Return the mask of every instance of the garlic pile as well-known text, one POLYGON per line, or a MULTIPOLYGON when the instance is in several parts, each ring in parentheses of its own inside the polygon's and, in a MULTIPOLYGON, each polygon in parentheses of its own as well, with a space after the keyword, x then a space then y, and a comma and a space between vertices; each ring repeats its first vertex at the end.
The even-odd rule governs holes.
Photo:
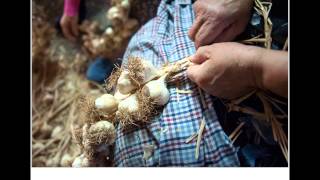
POLYGON ((124 51, 127 43, 130 37, 137 29, 138 25, 138 21, 135 19, 129 18, 129 15, 131 0, 113 0, 111 3, 112 7, 107 11, 106 16, 107 20, 110 21, 110 26, 105 28, 99 27, 97 22, 84 21, 80 27, 80 30, 86 34, 83 36, 84 46, 88 53, 95 57, 100 55, 111 59, 119 57, 124 51))

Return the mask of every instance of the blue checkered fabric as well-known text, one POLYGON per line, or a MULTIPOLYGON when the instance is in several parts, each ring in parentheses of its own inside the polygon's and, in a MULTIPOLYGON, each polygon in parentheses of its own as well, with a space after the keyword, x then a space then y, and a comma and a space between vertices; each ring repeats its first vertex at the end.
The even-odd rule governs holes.
MULTIPOLYGON (((189 80, 184 73, 184 77, 180 83, 176 85, 169 86, 170 95, 170 99, 160 115, 154 118, 146 128, 139 129, 129 132, 122 132, 118 126, 115 147, 115 165, 118 166, 222 166, 239 166, 239 163, 236 151, 231 142, 220 126, 213 104, 214 97, 202 92, 205 98, 205 107, 201 104, 200 92, 196 85, 189 80), (198 132, 201 122, 204 117, 206 124, 200 146, 199 159, 195 159, 196 143, 196 138, 189 143, 185 142, 187 138, 198 132), (177 94, 176 88, 183 90, 191 90, 192 94, 177 94), (149 145, 154 147, 150 154, 146 157, 146 149, 149 145)), ((137 56, 149 61, 157 67, 159 67, 168 62, 174 62, 191 55, 195 53, 195 48, 194 44, 188 37, 188 30, 192 24, 194 17, 194 13, 192 8, 192 4, 182 5, 175 1, 163 0, 160 4, 158 9, 157 16, 146 23, 131 39, 123 59, 124 66, 129 56, 137 56)))

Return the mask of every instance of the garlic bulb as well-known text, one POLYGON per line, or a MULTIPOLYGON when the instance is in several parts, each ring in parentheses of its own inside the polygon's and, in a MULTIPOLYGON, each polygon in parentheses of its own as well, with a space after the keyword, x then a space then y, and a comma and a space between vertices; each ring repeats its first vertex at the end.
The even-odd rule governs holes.
POLYGON ((72 159, 73 160, 71 156, 68 154, 64 154, 62 158, 61 157, 60 165, 63 167, 70 167, 72 163, 72 159))
POLYGON ((107 27, 109 28, 106 28, 105 33, 106 34, 110 36, 112 36, 114 33, 113 29, 111 27, 107 27))
POLYGON ((115 95, 114 93, 114 97, 117 101, 121 101, 129 97, 131 95, 129 94, 123 94, 118 91, 120 90, 116 90, 115 95))
POLYGON ((143 88, 143 90, 142 90, 145 95, 150 97, 153 101, 154 100, 157 105, 164 105, 169 101, 170 95, 170 94, 166 86, 165 79, 166 75, 163 76, 159 78, 159 79, 148 82, 143 88))
POLYGON ((96 38, 91 41, 93 48, 99 49, 103 48, 103 47, 105 43, 105 39, 101 38, 96 38))
POLYGON ((114 21, 115 19, 119 19, 123 22, 126 21, 127 17, 126 17, 124 12, 123 9, 118 8, 120 7, 115 6, 113 7, 112 7, 108 10, 107 15, 107 19, 111 20, 109 21, 114 21))
POLYGON ((121 111, 130 113, 137 112, 139 108, 139 105, 136 94, 134 94, 132 95, 120 102, 119 103, 118 110, 121 111))
POLYGON ((124 9, 129 9, 130 8, 130 4, 129 0, 122 0, 121 5, 121 7, 126 8, 124 9))
POLYGON ((116 135, 116 131, 114 125, 111 123, 107 121, 98 121, 98 122, 94 124, 89 128, 88 135, 88 139, 92 142, 97 145, 102 144, 106 144, 110 145, 114 143, 116 135))
POLYGON ((143 79, 143 83, 145 83, 155 78, 160 76, 159 71, 149 62, 144 60, 140 60, 143 62, 141 62, 143 66, 144 70, 143 79))
POLYGON ((53 130, 51 134, 52 139, 53 138, 56 137, 62 132, 63 128, 62 126, 56 126, 53 130))
POLYGON ((131 81, 129 77, 129 72, 126 70, 124 70, 121 74, 118 80, 117 86, 119 90, 120 93, 125 94, 129 94, 132 90, 136 89, 136 88, 131 81))
POLYGON ((116 111, 118 106, 118 103, 115 97, 110 94, 105 94, 101 96, 95 100, 95 107, 98 109, 103 111, 104 112, 108 113, 112 113, 116 111))
POLYGON ((76 157, 72 164, 72 167, 80 168, 81 167, 90 167, 90 163, 88 159, 88 158, 85 157, 84 154, 79 155, 81 156, 76 157))

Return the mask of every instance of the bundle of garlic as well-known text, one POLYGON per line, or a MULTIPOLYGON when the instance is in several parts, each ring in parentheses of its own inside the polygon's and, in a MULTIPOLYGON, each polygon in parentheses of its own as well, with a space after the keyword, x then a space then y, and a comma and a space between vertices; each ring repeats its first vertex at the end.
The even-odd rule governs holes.
POLYGON ((149 122, 153 116, 157 114, 159 108, 165 105, 169 101, 170 95, 167 84, 175 75, 185 69, 190 63, 189 58, 186 58, 173 64, 165 66, 160 69, 156 68, 149 62, 137 57, 129 57, 127 67, 117 68, 108 79, 106 86, 107 91, 114 91, 114 98, 117 100, 118 104, 117 110, 115 114, 115 121, 120 123, 122 129, 126 129, 134 126, 138 126, 149 122))
POLYGON ((106 90, 114 94, 104 94, 94 100, 89 97, 83 97, 79 103, 80 117, 76 123, 71 126, 73 138, 81 148, 82 154, 75 159, 72 165, 74 167, 104 166, 104 160, 109 159, 112 154, 112 144, 115 142, 116 134, 115 126, 119 125, 121 129, 126 130, 136 127, 140 127, 149 122, 157 113, 159 109, 169 102, 170 94, 167 85, 169 81, 190 64, 189 58, 186 58, 173 64, 165 66, 159 69, 155 68, 152 64, 140 58, 134 57, 129 57, 127 67, 116 68, 107 81, 106 90))
POLYGON ((77 143, 80 147, 83 153, 78 157, 75 160, 72 165, 74 167, 79 167, 96 166, 102 163, 100 166, 104 166, 102 161, 101 160, 109 158, 110 146, 114 143, 116 135, 115 129, 114 125, 112 121, 112 116, 106 116, 114 114, 117 107, 117 101, 111 96, 106 95, 99 98, 94 102, 92 98, 86 97, 81 98, 80 104, 80 117, 76 124, 73 124, 72 128, 72 132, 73 138, 77 143))
POLYGON ((97 22, 91 22, 87 21, 83 22, 79 29, 86 34, 83 37, 84 45, 85 49, 89 52, 89 54, 95 57, 100 55, 111 59, 119 57, 124 51, 130 37, 137 29, 138 25, 138 21, 135 19, 129 18, 129 13, 131 0, 120 0, 112 1, 112 7, 108 11, 106 15, 107 20, 110 21, 111 26, 104 28, 99 27, 97 22))

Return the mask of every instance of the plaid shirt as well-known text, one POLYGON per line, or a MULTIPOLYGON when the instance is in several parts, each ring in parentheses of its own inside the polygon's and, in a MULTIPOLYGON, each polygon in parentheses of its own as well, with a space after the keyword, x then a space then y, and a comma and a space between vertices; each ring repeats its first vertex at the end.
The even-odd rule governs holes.
MULTIPOLYGON (((184 74, 184 79, 177 85, 169 86, 170 95, 170 99, 159 116, 155 117, 147 127, 135 130, 129 133, 123 133, 118 125, 114 154, 115 166, 239 166, 239 162, 234 148, 230 140, 221 128, 213 106, 213 97, 203 92, 206 106, 202 107, 200 93, 196 85, 186 78, 186 74, 184 74), (197 137, 189 143, 185 142, 187 138, 198 132, 203 117, 206 122, 201 141, 199 152, 199 158, 195 159, 196 143, 197 137), (191 90, 192 94, 177 94, 176 89, 191 90), (146 149, 153 149, 149 155, 146 149)), ((160 4, 157 12, 157 16, 144 25, 131 39, 123 60, 125 65, 128 56, 138 56, 153 63, 157 68, 167 62, 173 62, 196 53, 194 44, 188 37, 188 30, 192 24, 194 17, 192 4, 182 5, 175 1, 163 0, 160 4)))

